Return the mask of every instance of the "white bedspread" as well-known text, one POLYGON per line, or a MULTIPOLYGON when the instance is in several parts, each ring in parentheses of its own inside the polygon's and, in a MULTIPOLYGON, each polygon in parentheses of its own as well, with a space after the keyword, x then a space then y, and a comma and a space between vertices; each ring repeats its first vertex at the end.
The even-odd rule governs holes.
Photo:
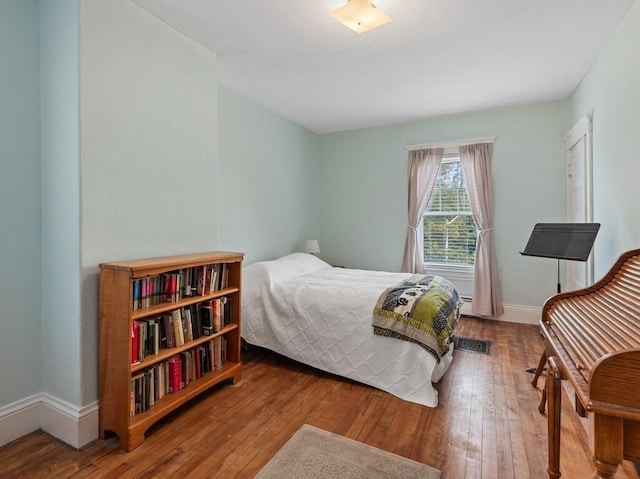
POLYGON ((438 406, 438 395, 432 384, 440 379, 451 363, 453 346, 439 364, 433 356, 417 345, 406 341, 374 335, 372 325, 373 309, 380 294, 387 288, 407 278, 410 274, 336 268, 309 254, 295 253, 276 260, 251 264, 243 269, 242 336, 248 343, 261 346, 316 368, 364 383, 390 393, 402 399, 431 407, 438 406))

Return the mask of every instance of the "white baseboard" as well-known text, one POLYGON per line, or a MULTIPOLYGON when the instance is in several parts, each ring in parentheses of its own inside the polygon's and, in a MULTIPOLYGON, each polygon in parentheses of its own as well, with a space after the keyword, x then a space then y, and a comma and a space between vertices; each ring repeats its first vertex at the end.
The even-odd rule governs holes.
MULTIPOLYGON (((516 323, 537 325, 540 321, 542 309, 541 307, 536 307, 508 304, 504 304, 504 313, 502 316, 485 319, 489 319, 516 323)), ((464 298, 464 303, 461 309, 461 314, 470 316, 474 316, 471 310, 472 308, 472 300, 468 298, 464 298)))
POLYGON ((15 402, 0 408, 0 446, 32 432, 40 428, 41 408, 42 394, 37 394, 15 402))
POLYGON ((98 402, 96 401, 90 405, 79 408, 55 397, 45 393, 42 406, 41 428, 46 432, 75 447, 79 448, 90 442, 98 437, 98 402))
POLYGON ((41 429, 76 448, 80 448, 98 437, 98 402, 79 408, 46 393, 41 393, 0 408, 0 446, 36 430, 41 429))

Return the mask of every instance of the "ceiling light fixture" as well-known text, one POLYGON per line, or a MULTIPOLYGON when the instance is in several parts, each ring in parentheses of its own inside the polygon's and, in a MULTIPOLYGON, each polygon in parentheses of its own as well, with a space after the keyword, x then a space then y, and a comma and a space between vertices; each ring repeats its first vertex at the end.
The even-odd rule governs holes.
POLYGON ((357 33, 363 33, 383 25, 393 20, 376 8, 371 2, 371 0, 348 0, 347 5, 331 11, 332 16, 349 28, 357 33))

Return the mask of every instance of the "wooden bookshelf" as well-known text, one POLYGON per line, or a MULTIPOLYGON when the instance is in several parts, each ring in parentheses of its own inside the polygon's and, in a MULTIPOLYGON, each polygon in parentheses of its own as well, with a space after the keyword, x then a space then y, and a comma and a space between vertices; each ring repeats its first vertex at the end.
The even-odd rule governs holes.
POLYGON ((227 380, 235 383, 241 379, 241 346, 240 341, 241 305, 241 276, 243 253, 225 252, 202 253, 104 263, 100 264, 99 422, 99 434, 103 440, 110 431, 118 435, 122 450, 131 451, 144 442, 147 429, 164 416, 214 385, 227 380), (133 339, 134 323, 154 318, 190 307, 194 308, 225 297, 229 302, 226 324, 222 324, 219 330, 205 335, 200 328, 194 338, 174 347, 162 346, 162 338, 158 338, 159 349, 137 361, 134 357, 139 340, 133 339), (204 288, 201 292, 194 289, 189 296, 186 288, 181 289, 181 295, 166 303, 164 293, 156 289, 153 304, 143 304, 139 297, 139 280, 150 279, 160 281, 168 274, 175 274, 183 281, 183 272, 196 270, 200 272, 208 269, 225 272, 225 281, 219 281, 219 287, 204 288), (174 392, 167 392, 168 375, 157 372, 168 368, 168 359, 183 355, 198 359, 198 377, 192 376, 190 381, 174 392), (133 379, 146 371, 150 375, 152 370, 157 382, 162 383, 162 395, 158 386, 146 389, 147 399, 144 410, 136 410, 138 398, 133 379), (224 354, 218 353, 221 359, 215 365, 210 355, 200 365, 201 351, 209 351, 222 341, 226 344, 224 354), (205 372, 204 362, 213 369, 205 372))

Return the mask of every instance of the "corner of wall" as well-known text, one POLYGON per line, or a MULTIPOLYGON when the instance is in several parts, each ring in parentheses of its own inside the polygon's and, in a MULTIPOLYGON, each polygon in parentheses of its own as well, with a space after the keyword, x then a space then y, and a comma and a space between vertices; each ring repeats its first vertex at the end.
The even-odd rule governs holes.
POLYGON ((79 408, 46 393, 31 396, 6 406, 0 409, 0 446, 40 429, 70 445, 76 448, 81 448, 98 437, 98 402, 79 408))
POLYGON ((41 420, 40 425, 43 430, 70 445, 76 448, 80 448, 93 440, 98 438, 98 402, 79 408, 48 394, 44 393, 41 408, 41 420))

